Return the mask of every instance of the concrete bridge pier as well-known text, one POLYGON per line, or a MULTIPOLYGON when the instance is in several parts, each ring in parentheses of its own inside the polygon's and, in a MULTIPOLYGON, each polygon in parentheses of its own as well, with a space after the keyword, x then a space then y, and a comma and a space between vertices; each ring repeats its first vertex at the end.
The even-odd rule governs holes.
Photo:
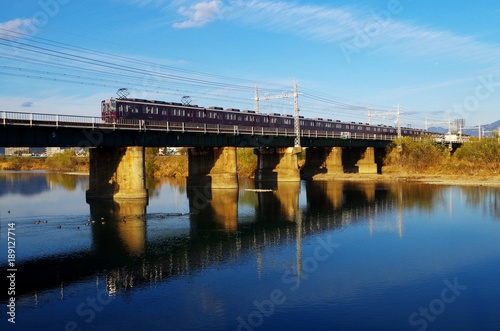
POLYGON ((364 153, 363 153, 361 157, 356 164, 358 168, 358 172, 361 174, 377 174, 378 172, 377 165, 375 161, 375 149, 372 147, 367 147, 364 153))
POLYGON ((297 156, 301 151, 301 147, 278 147, 276 148, 258 148, 254 149, 254 153, 258 156, 257 168, 255 172, 255 181, 280 182, 287 182, 300 181, 300 174, 298 166, 298 160, 297 156))
POLYGON ((187 185, 191 187, 208 187, 212 189, 233 189, 238 188, 237 166, 236 147, 216 147, 212 148, 188 148, 188 170, 187 185))
POLYGON ((351 173, 370 174, 377 174, 380 168, 376 161, 381 162, 377 156, 376 151, 374 147, 369 147, 365 148, 345 148, 342 158, 344 166, 345 172, 351 173))
POLYGON ((306 161, 303 170, 303 175, 307 178, 311 178, 315 175, 320 174, 341 174, 344 172, 342 160, 342 147, 310 147, 306 149, 306 161))
POLYGON ((144 147, 135 146, 133 147, 98 147, 90 149, 90 170, 89 189, 86 193, 87 200, 107 198, 120 199, 147 199, 148 195, 145 182, 144 147))

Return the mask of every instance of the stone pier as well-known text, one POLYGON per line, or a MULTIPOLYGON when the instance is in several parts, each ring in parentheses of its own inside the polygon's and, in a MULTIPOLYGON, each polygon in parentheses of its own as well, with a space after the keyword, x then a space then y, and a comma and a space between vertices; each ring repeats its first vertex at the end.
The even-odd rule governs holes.
POLYGON ((337 174, 342 174, 344 171, 342 160, 342 147, 310 147, 306 149, 306 162, 303 169, 303 175, 307 178, 311 178, 318 174, 324 174, 328 175, 337 174))
POLYGON ((144 147, 98 147, 90 149, 90 169, 89 190, 86 192, 87 200, 107 198, 120 199, 147 199, 148 195, 145 183, 144 147))
POLYGON ((191 187, 209 187, 213 189, 234 189, 238 187, 236 147, 216 147, 214 148, 188 148, 188 170, 187 185, 191 187))
POLYGON ((255 172, 255 181, 281 182, 300 181, 300 171, 299 173, 297 154, 301 153, 301 148, 292 147, 284 148, 260 148, 254 149, 255 154, 257 154, 258 158, 257 168, 255 172))
POLYGON ((372 147, 367 147, 365 151, 362 155, 361 157, 356 164, 358 168, 358 172, 361 174, 376 174, 378 173, 378 169, 377 164, 375 160, 375 149, 372 147))

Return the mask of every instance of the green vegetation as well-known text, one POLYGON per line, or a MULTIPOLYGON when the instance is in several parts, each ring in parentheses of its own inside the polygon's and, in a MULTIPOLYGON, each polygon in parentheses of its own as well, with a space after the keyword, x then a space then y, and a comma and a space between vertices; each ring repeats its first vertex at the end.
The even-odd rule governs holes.
POLYGON ((0 170, 15 170, 19 171, 36 170, 67 171, 72 171, 87 172, 89 169, 89 161, 87 157, 77 157, 73 150, 67 150, 65 151, 46 158, 20 157, 15 156, 13 157, 4 157, 0 158, 0 170))
POLYGON ((447 145, 434 143, 431 139, 426 139, 416 142, 408 138, 403 138, 394 141, 389 149, 384 162, 383 173, 423 174, 470 175, 495 175, 500 174, 500 144, 496 138, 484 138, 480 140, 473 138, 464 144, 453 153, 451 154, 447 145))
POLYGON ((257 155, 254 154, 253 148, 237 148, 237 169, 239 177, 253 177, 257 166, 257 155))

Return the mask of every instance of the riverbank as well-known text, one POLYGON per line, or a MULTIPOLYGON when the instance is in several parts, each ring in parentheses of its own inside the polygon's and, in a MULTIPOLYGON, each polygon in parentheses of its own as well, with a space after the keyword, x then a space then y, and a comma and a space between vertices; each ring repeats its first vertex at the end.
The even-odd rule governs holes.
POLYGON ((345 174, 325 175, 321 174, 313 177, 313 181, 336 181, 359 182, 373 182, 388 183, 409 182, 435 185, 458 186, 479 186, 500 187, 500 175, 496 176, 475 176, 447 175, 441 174, 437 175, 421 174, 351 174, 345 174))

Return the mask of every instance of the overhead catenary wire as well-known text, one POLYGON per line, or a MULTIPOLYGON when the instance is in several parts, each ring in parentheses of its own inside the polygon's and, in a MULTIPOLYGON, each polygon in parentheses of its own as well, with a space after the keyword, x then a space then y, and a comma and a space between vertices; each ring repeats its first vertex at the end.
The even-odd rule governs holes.
MULTIPOLYGON (((226 102, 233 100, 247 109, 252 109, 252 96, 256 82, 248 79, 238 78, 175 67, 135 58, 103 52, 37 37, 28 36, 18 32, 13 32, 18 38, 6 37, 0 33, 0 58, 6 59, 7 63, 0 67, 2 74, 7 76, 117 89, 123 87, 153 94, 173 96, 178 95, 190 95, 201 99, 226 102), (15 52, 8 52, 6 47, 15 48, 15 52)), ((300 88, 300 109, 310 114, 327 114, 327 118, 344 117, 366 122, 367 102, 354 102, 316 92, 305 88, 300 88)), ((291 87, 274 83, 257 82, 267 92, 282 91, 291 87)), ((387 112, 391 107, 378 106, 370 108, 372 112, 387 112)), ((285 110, 289 105, 285 103, 273 102, 273 107, 285 110)), ((402 114, 418 118, 418 116, 402 110, 402 114)))

